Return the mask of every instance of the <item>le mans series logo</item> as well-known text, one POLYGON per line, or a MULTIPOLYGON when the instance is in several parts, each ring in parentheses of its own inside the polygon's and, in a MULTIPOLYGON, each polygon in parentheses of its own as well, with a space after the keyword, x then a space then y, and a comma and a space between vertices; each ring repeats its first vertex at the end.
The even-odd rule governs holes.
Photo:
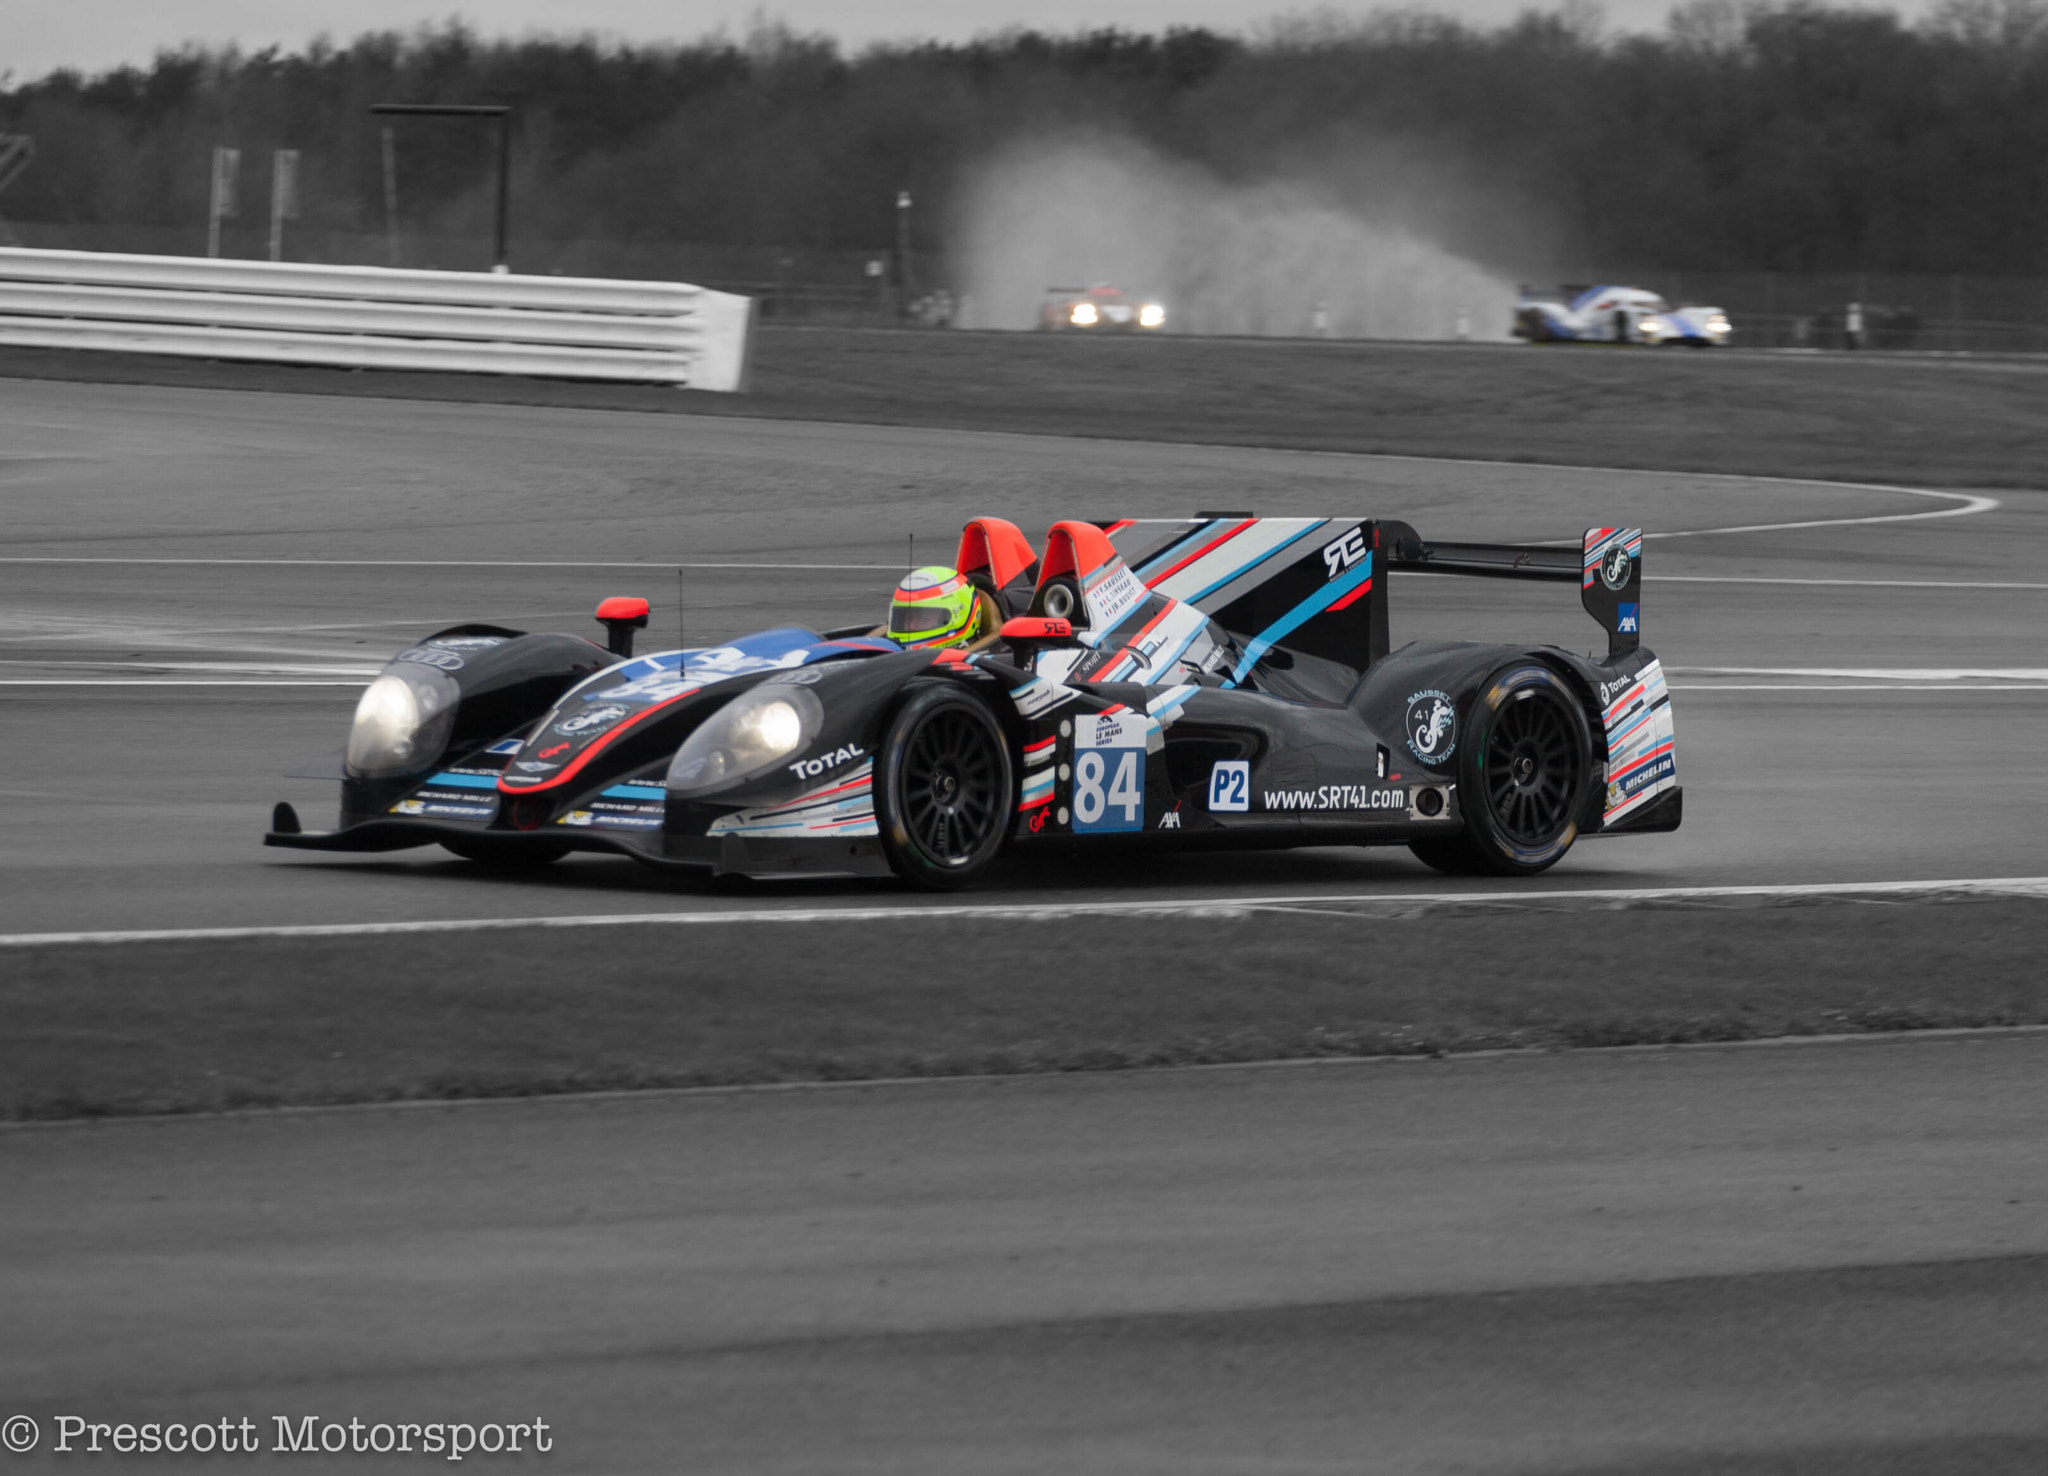
POLYGON ((1422 763, 1433 766, 1448 760, 1455 750, 1455 707, 1448 694, 1438 689, 1426 689, 1410 696, 1405 721, 1406 737, 1411 750, 1422 763))

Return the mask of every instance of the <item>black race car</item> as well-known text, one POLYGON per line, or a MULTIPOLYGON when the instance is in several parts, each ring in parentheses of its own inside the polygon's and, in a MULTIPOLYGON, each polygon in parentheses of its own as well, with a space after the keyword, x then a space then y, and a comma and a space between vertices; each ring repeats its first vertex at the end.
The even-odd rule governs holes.
POLYGON ((397 655, 364 693, 345 749, 325 771, 342 779, 340 828, 308 833, 281 803, 266 845, 366 853, 435 844, 499 867, 544 863, 574 850, 612 851, 652 865, 755 875, 896 875, 917 887, 959 888, 1007 848, 1404 845, 1439 871, 1532 874, 1555 864, 1579 836, 1675 830, 1681 817, 1668 692, 1658 661, 1640 643, 1641 532, 1589 529, 1580 548, 1428 542, 1402 522, 1226 513, 1176 522, 1055 523, 1040 556, 1012 524, 979 518, 964 530, 955 566, 992 596, 1004 621, 976 650, 906 651, 863 630, 773 629, 725 646, 632 657, 646 602, 609 599, 597 611, 610 643, 470 624, 431 634, 397 655), (1609 641, 1604 661, 1547 646, 1421 641, 1389 649, 1388 577, 1393 571, 1572 581, 1609 641))

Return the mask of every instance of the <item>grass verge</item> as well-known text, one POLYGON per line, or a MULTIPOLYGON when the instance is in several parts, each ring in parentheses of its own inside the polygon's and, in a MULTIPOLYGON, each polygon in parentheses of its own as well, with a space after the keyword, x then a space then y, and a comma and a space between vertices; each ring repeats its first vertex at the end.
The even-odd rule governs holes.
POLYGON ((0 349, 0 376, 781 418, 1676 470, 1991 487, 2042 487, 2039 448, 2048 429, 2048 360, 1934 360, 1848 354, 1797 356, 1741 352, 1220 339, 1099 339, 1021 334, 770 328, 759 333, 750 393, 730 395, 513 378, 250 365, 73 351, 0 349))
POLYGON ((1104 1069, 1301 1057, 1731 1040, 1822 1033, 2048 1022, 2048 983, 2037 954, 2048 902, 1989 900, 1912 905, 1824 904, 1741 909, 1439 913, 1399 919, 1268 913, 1224 922, 1094 917, 1020 928, 969 922, 705 927, 68 947, 10 952, 0 992, 0 1114, 16 1119, 671 1086, 1104 1069))

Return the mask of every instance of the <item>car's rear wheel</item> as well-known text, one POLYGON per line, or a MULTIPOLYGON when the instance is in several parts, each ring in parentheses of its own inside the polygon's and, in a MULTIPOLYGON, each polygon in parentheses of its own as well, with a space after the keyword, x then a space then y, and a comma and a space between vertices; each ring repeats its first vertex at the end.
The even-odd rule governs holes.
POLYGON ((878 751, 874 773, 876 814, 882 847, 893 869, 906 883, 926 889, 949 890, 965 886, 984 870, 1001 848, 1015 803, 1015 781, 1008 741, 990 708, 970 694, 944 682, 914 687, 892 717, 878 751))
POLYGON ((1593 767, 1591 730, 1577 695, 1555 671, 1544 665, 1527 662, 1498 671, 1473 697, 1459 760, 1459 797, 1465 828, 1454 836, 1412 843, 1410 850, 1431 867, 1454 874, 1534 875, 1557 863, 1575 841, 1593 767))
POLYGON ((570 847, 565 844, 542 842, 517 842, 482 836, 476 838, 444 839, 439 844, 464 860, 495 870, 527 870, 550 864, 568 854, 570 847))

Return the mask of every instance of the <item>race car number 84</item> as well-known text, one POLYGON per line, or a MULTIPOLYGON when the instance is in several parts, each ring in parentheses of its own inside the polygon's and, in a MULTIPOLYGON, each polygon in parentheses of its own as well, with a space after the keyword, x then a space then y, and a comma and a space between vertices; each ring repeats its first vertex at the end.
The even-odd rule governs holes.
POLYGON ((1145 765, 1144 730, 1126 714, 1083 718, 1076 723, 1073 780, 1073 830, 1078 833, 1101 833, 1137 831, 1143 828, 1145 765))

